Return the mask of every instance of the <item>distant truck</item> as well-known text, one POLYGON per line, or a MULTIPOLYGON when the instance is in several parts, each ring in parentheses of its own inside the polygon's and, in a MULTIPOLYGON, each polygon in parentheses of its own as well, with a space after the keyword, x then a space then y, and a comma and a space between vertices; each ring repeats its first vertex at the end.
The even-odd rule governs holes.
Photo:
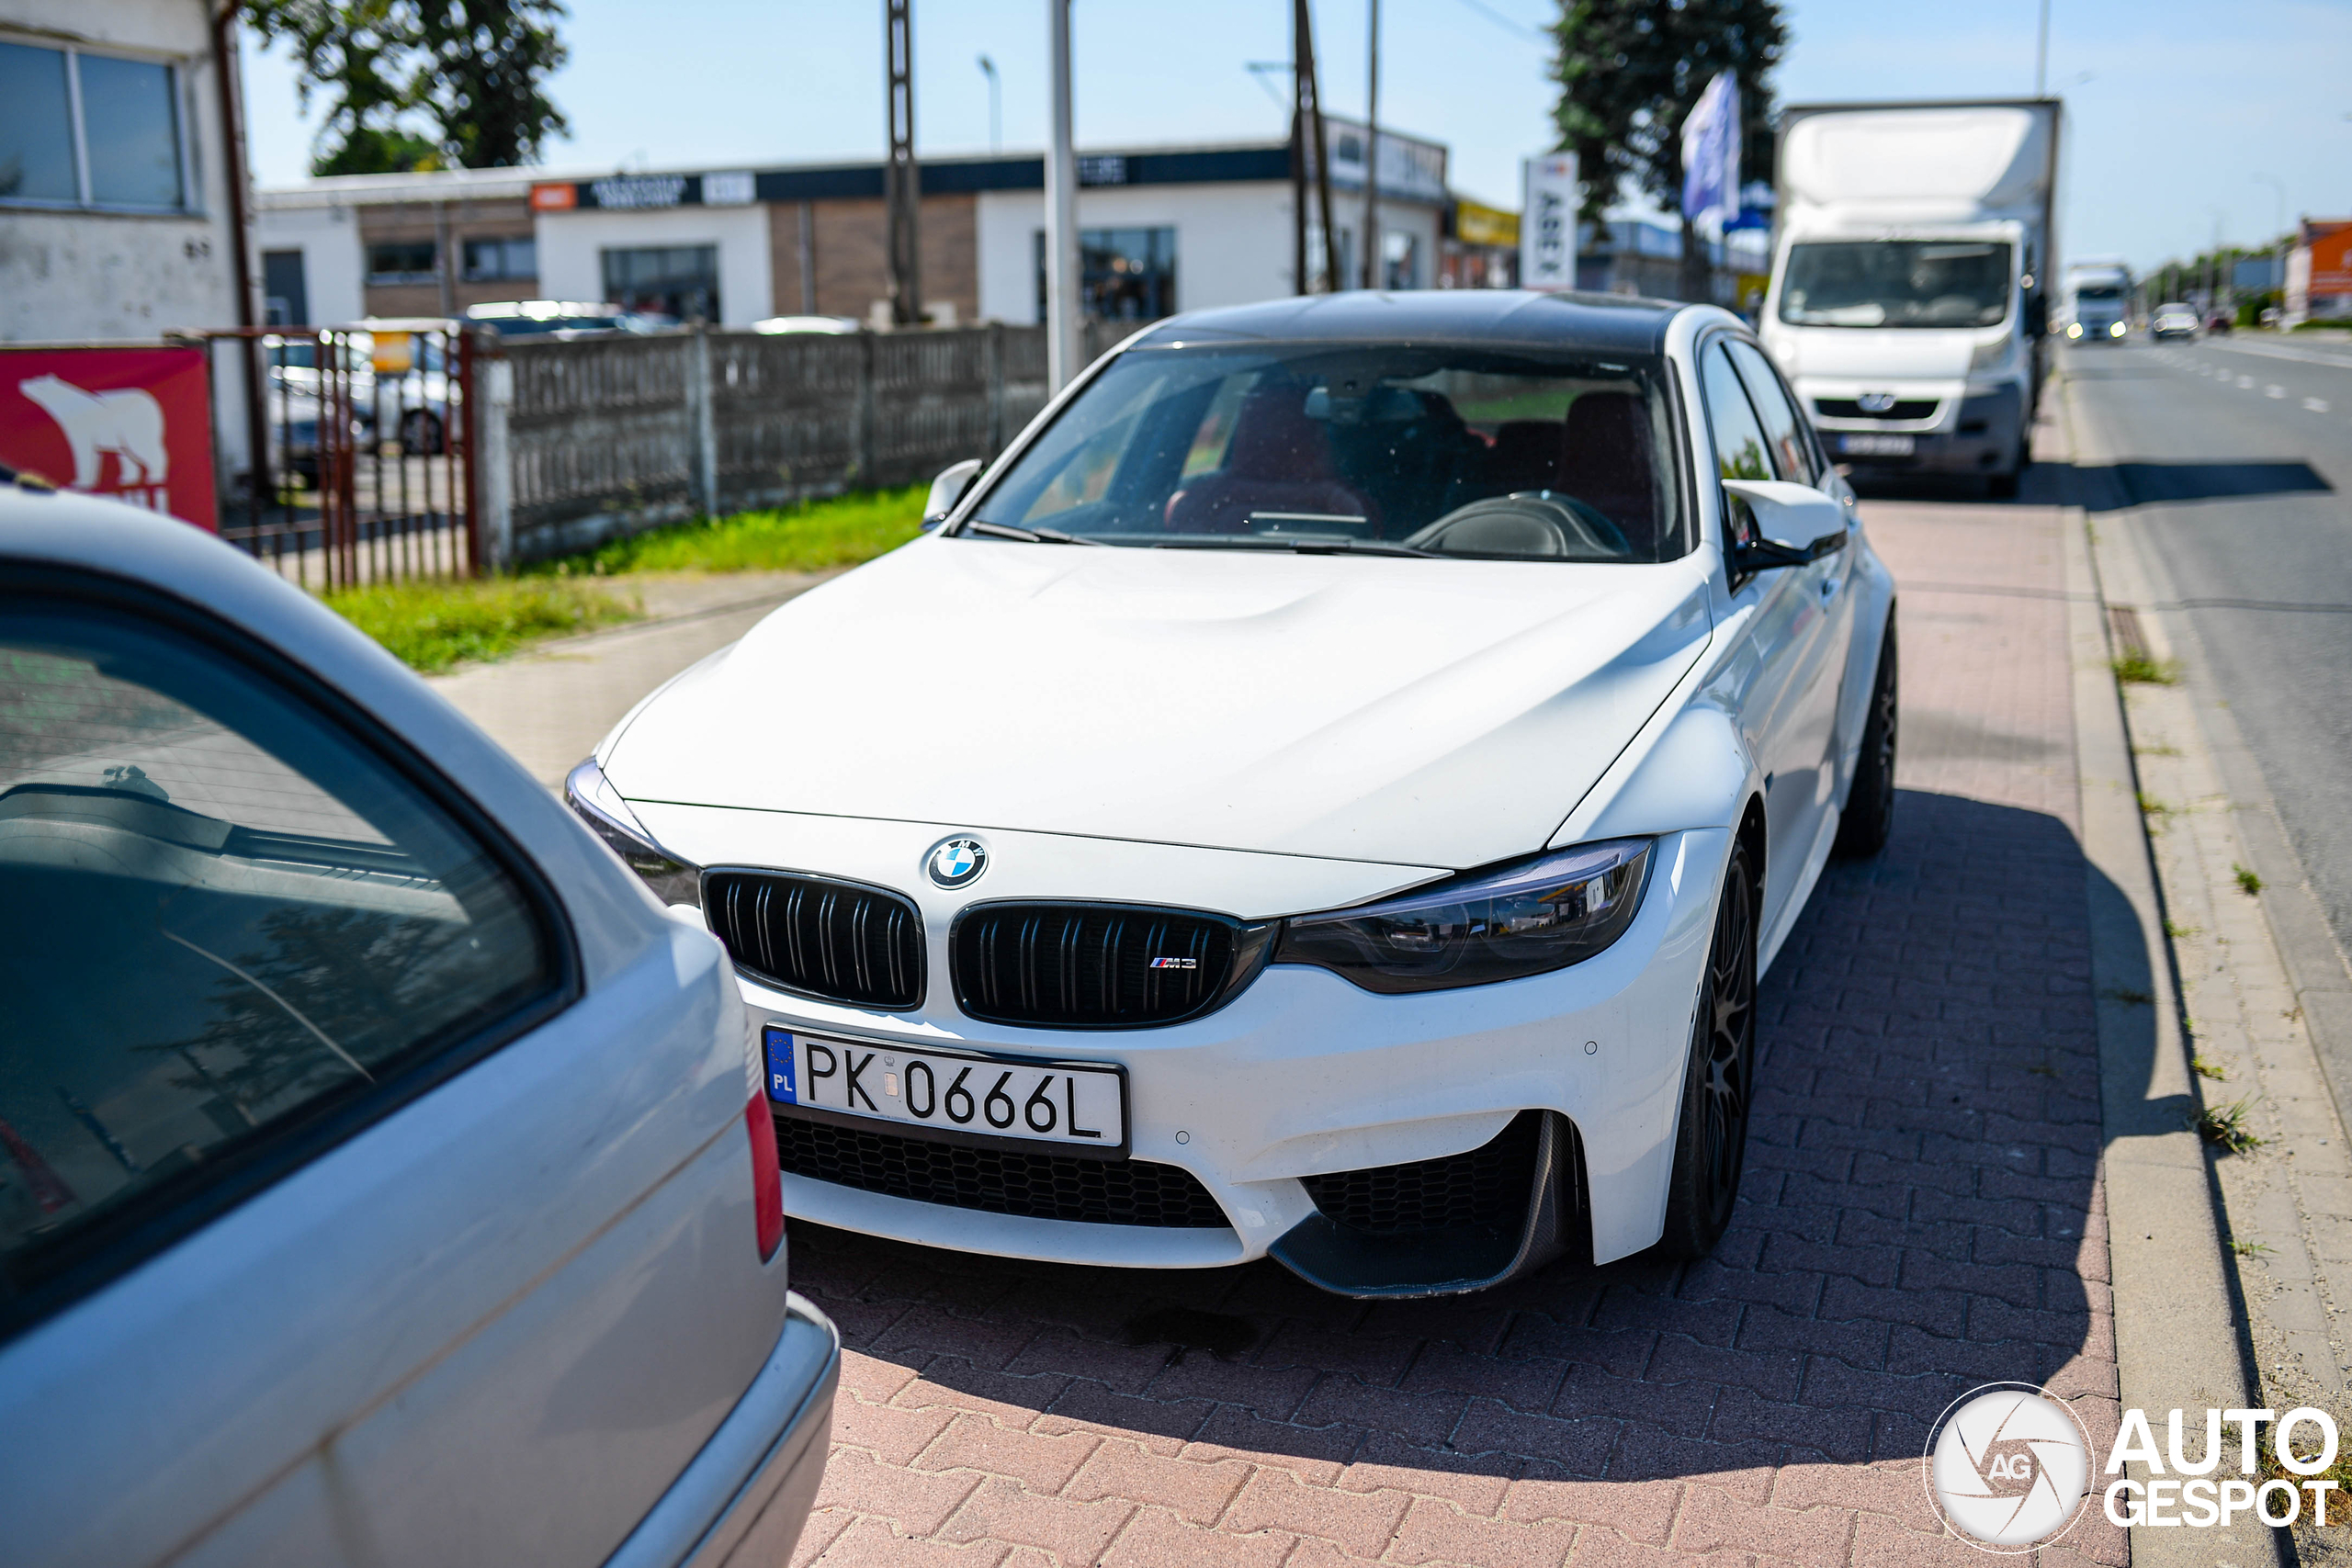
POLYGON ((2119 258, 2101 258, 2073 263, 2064 269, 2058 315, 2066 339, 2078 343, 2114 343, 2123 341, 2128 333, 2130 299, 2133 283, 2127 265, 2119 258))
POLYGON ((1791 106, 1780 132, 1776 250, 1761 327, 1762 341, 1790 378, 1835 457, 1857 468, 1980 476, 1994 495, 2012 495, 2030 457, 2029 436, 2042 379, 2050 310, 2043 274, 2051 256, 2061 107, 2056 99, 1791 106))

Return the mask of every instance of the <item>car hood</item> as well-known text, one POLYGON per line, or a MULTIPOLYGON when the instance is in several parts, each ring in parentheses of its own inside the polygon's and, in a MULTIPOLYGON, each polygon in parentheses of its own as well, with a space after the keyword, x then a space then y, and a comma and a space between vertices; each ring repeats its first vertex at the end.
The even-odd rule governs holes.
POLYGON ((1696 660, 1710 632, 1704 569, 1693 559, 1655 566, 1586 566, 1162 549, 1087 548, 929 536, 795 600, 650 699, 605 743, 601 761, 619 793, 639 800, 1048 832, 1427 865, 1466 867, 1538 850, 1696 660))
POLYGON ((1975 346, 1986 338, 1999 339, 2003 333, 1994 329, 1876 328, 1781 326, 1774 332, 1770 347, 1790 376, 1868 379, 1881 377, 1890 381, 1960 379, 1967 376, 1975 346))

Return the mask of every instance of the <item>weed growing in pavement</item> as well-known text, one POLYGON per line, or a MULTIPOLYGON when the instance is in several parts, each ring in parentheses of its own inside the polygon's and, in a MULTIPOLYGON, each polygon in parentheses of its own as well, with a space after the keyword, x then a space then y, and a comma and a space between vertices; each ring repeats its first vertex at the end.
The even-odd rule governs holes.
POLYGON ((2177 813, 2178 808, 2158 799, 2143 791, 2138 793, 2136 798, 2139 808, 2152 825, 2160 825, 2165 818, 2177 813))
POLYGON ((2228 1105, 2205 1107, 2192 1118, 2190 1123, 2205 1141, 2233 1155, 2245 1154, 2263 1145, 2267 1141, 2255 1134, 2245 1123, 2250 1105, 2249 1100, 2242 1099, 2228 1105))
POLYGON ((608 542, 591 552, 534 570, 560 576, 607 576, 627 572, 731 572, 759 570, 810 571, 865 563, 918 536, 927 486, 915 486, 854 493, 781 509, 701 519, 608 542))
POLYGON ((2110 663, 2116 677, 2122 683, 2169 686, 2178 683, 2180 668, 2177 660, 2160 660, 2142 651, 2134 650, 2115 658, 2110 663))
POLYGON ((2233 876, 2240 889, 2250 896, 2259 894, 2265 886, 2261 877, 2249 868, 2242 864, 2233 864, 2233 876))
POLYGON ((2192 925, 2188 925, 2167 919, 2164 923, 2164 931, 2168 937, 2179 940, 2184 940, 2199 936, 2202 929, 2192 925))
POLYGON ((2256 1241, 2241 1239, 2232 1242, 2233 1250, 2239 1258, 2251 1258, 2270 1255, 2274 1249, 2267 1245, 2256 1241))
POLYGON ((2226 1071, 2222 1066, 2200 1055, 2193 1055, 2191 1064, 2193 1071, 2199 1077, 2215 1081, 2226 1081, 2226 1071))
POLYGON ((2046 1063, 2029 1066, 2026 1070, 2035 1075, 2055 1079, 2060 1076, 2057 1068, 2046 1063))
POLYGON ((2163 744, 2134 745, 2133 750, 2135 755, 2157 757, 2177 757, 2182 754, 2178 748, 2163 744))
POLYGON ((2154 998, 2151 993, 2134 988, 2116 987, 2106 989, 2100 994, 2108 999, 2129 1005, 2152 1005, 2154 998))
POLYGON ((439 580, 370 586, 328 593, 323 602, 413 668, 426 672, 441 671, 459 660, 496 659, 538 640, 639 618, 640 607, 597 586, 558 578, 501 578, 476 580, 439 580))

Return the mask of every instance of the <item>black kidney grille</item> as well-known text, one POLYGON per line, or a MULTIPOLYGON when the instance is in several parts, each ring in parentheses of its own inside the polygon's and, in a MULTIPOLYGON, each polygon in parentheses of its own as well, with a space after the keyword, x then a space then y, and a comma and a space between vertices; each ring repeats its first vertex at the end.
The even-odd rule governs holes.
POLYGON ((1521 1111, 1488 1144, 1463 1154, 1428 1160, 1304 1178, 1304 1184, 1319 1211, 1339 1224, 1374 1235, 1464 1229, 1514 1234, 1522 1226, 1531 1201, 1541 1112, 1521 1111))
POLYGON ((1181 1168, 1144 1161, 1105 1160, 944 1144, 777 1114, 775 1118, 781 1169, 796 1175, 890 1196, 989 1213, 1072 1221, 1170 1228, 1222 1228, 1229 1222, 1198 1179, 1181 1168))
POLYGON ((1007 903, 978 906, 964 913, 953 930, 952 953, 958 1005, 967 1016, 983 1021, 1048 1027, 1115 1028, 1170 1023, 1205 1010, 1219 1000, 1234 962, 1239 926, 1228 918, 1186 911, 1092 905, 1007 903))
POLYGON ((915 908, 902 897, 871 887, 814 877, 772 873, 714 871, 704 878, 704 901, 709 924, 741 969, 786 988, 859 1005, 895 1010, 912 1009, 922 999, 925 968, 922 926, 915 908))

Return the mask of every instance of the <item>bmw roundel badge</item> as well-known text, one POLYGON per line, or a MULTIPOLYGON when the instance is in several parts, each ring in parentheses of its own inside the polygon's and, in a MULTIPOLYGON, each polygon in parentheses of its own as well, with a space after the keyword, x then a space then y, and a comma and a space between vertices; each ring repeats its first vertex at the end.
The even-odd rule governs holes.
POLYGON ((931 850, 926 860, 927 875, 937 885, 946 889, 967 886, 982 874, 988 863, 988 850, 978 839, 968 837, 956 837, 940 841, 931 850))

